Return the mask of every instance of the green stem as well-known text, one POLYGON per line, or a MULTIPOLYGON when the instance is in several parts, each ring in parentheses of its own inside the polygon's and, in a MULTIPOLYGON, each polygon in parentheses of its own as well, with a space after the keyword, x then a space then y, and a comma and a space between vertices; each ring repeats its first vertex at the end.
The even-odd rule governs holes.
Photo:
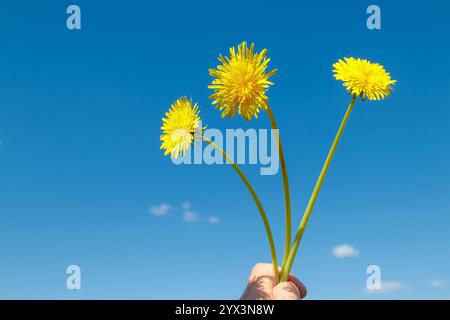
POLYGON ((282 263, 282 270, 283 270, 290 251, 291 238, 292 224, 291 213, 290 190, 288 178, 287 168, 285 159, 284 152, 281 140, 279 133, 279 129, 272 111, 269 105, 267 110, 268 114, 272 127, 275 131, 276 137, 278 144, 278 148, 282 174, 285 202, 285 229, 286 227, 285 236, 285 245, 282 263))
POLYGON ((274 271, 275 278, 277 284, 279 281, 279 273, 277 257, 276 251, 275 244, 269 222, 260 200, 256 193, 254 189, 244 174, 231 158, 229 157, 227 153, 218 146, 204 136, 201 136, 201 139, 210 145, 216 150, 231 164, 242 180, 248 189, 252 196, 260 213, 262 219, 264 224, 269 243, 272 259, 272 263, 274 271))
POLYGON ((285 267, 282 272, 281 281, 287 281, 294 259, 303 235, 311 214, 324 180, 338 144, 355 103, 357 97, 354 95, 349 105, 336 135, 325 162, 315 186, 296 234, 293 245, 286 263, 285 267))

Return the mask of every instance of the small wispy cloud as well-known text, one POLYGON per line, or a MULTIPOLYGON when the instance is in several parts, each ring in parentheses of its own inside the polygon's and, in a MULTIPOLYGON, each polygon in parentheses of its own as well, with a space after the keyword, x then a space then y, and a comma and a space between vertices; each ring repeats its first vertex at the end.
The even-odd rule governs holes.
POLYGON ((434 279, 430 281, 430 285, 434 287, 441 287, 447 285, 447 281, 442 279, 434 279))
POLYGON ((187 222, 188 223, 193 223, 198 221, 199 219, 199 214, 193 211, 189 210, 183 212, 183 221, 187 222))
POLYGON ((181 206, 182 210, 190 210, 192 207, 191 203, 187 202, 183 202, 182 204, 181 202, 181 206))
POLYGON ((210 216, 209 218, 208 216, 208 223, 211 224, 216 224, 220 223, 220 219, 218 217, 214 216, 210 216))
POLYGON ((342 244, 340 245, 336 245, 332 250, 332 255, 338 258, 345 258, 356 257, 359 255, 359 251, 354 247, 348 244, 342 244))
POLYGON ((171 205, 164 203, 163 204, 151 206, 149 209, 149 213, 150 213, 155 216, 160 217, 165 216, 170 212, 172 208, 171 205))
POLYGON ((188 223, 192 223, 201 222, 211 224, 211 225, 220 223, 220 218, 217 216, 208 216, 210 217, 200 219, 201 217, 200 213, 192 209, 192 206, 190 202, 184 202, 178 205, 172 205, 167 203, 163 203, 158 205, 154 205, 149 208, 149 213, 157 217, 163 217, 167 215, 172 212, 180 214, 181 212, 182 221, 188 223))
POLYGON ((407 287, 404 283, 396 281, 382 281, 381 284, 380 289, 366 289, 366 292, 372 294, 378 294, 391 293, 396 291, 400 291, 406 289, 407 287))

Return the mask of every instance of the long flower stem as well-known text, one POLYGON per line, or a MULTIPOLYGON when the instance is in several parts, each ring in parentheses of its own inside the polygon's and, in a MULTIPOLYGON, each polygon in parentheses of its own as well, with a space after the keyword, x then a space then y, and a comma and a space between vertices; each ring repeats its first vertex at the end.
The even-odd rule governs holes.
POLYGON ((311 214, 324 180, 333 157, 337 146, 339 142, 347 122, 352 111, 357 97, 354 95, 349 105, 336 135, 318 179, 315 186, 296 234, 293 245, 288 258, 281 275, 281 281, 287 281, 294 259, 303 235, 311 214))
POLYGON ((264 224, 269 243, 272 259, 272 263, 274 271, 274 275, 277 283, 279 282, 279 273, 277 257, 275 245, 270 225, 266 214, 261 203, 261 202, 254 189, 244 174, 231 158, 229 157, 227 153, 218 146, 204 136, 201 136, 201 139, 213 147, 217 151, 231 164, 242 180, 248 189, 251 194, 256 205, 257 206, 264 224))
POLYGON ((290 190, 288 178, 287 168, 285 159, 284 152, 281 140, 279 133, 279 129, 272 111, 269 105, 267 112, 272 126, 275 131, 276 139, 278 143, 278 148, 281 167, 284 191, 285 201, 285 229, 286 227, 285 236, 285 246, 282 263, 282 270, 284 267, 290 251, 291 240, 292 222, 291 213, 290 190))

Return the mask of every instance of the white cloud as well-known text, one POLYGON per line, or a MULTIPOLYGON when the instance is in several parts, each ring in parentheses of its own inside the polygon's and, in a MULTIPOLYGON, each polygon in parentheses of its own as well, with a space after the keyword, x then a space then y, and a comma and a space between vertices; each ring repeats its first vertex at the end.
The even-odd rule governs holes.
POLYGON ((396 281, 382 281, 381 284, 381 288, 379 289, 366 289, 367 293, 376 294, 389 293, 406 289, 407 287, 404 283, 396 281))
POLYGON ((172 208, 169 204, 162 204, 158 205, 152 206, 149 208, 149 212, 153 215, 160 217, 164 216, 168 214, 172 208))
POLYGON ((340 258, 355 257, 359 255, 359 251, 355 248, 352 246, 348 244, 342 244, 336 246, 332 249, 332 253, 335 257, 340 258))
POLYGON ((430 285, 434 287, 441 287, 447 285, 447 281, 446 280, 438 279, 434 279, 430 281, 430 285))
POLYGON ((208 216, 208 223, 211 224, 216 224, 220 223, 220 219, 218 217, 214 216, 210 216, 209 218, 208 216))
POLYGON ((195 212, 191 211, 187 211, 183 212, 183 220, 186 222, 190 223, 197 222, 199 219, 199 214, 195 212))
POLYGON ((190 210, 192 206, 191 207, 191 203, 187 202, 183 202, 181 205, 181 207, 182 209, 188 211, 186 210, 190 210))
MULTIPOLYGON (((167 203, 163 203, 158 205, 154 205, 149 208, 149 213, 157 217, 163 217, 167 215, 172 212, 181 213, 183 221, 187 223, 195 223, 200 221, 200 213, 197 212, 191 209, 192 207, 191 202, 182 202, 179 207, 175 206, 175 207, 167 203)), ((216 216, 210 216, 205 220, 209 224, 220 224, 220 218, 216 216)))

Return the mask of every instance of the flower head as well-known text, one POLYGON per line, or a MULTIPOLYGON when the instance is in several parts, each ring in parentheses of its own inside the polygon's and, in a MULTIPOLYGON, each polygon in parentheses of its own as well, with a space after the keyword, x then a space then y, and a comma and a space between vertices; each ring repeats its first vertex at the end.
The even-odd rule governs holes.
POLYGON ((166 118, 162 118, 163 124, 161 128, 163 132, 160 138, 162 142, 160 149, 165 149, 164 155, 170 154, 175 160, 178 156, 182 156, 185 151, 189 148, 194 139, 194 134, 197 129, 199 129, 201 120, 198 114, 199 113, 197 104, 192 105, 192 100, 189 100, 185 97, 181 97, 173 103, 168 112, 166 112, 166 118))
POLYGON ((392 90, 392 85, 396 84, 396 80, 392 80, 390 74, 385 70, 383 66, 377 63, 373 63, 365 59, 349 57, 339 61, 333 65, 334 77, 338 80, 342 80, 348 92, 353 95, 359 96, 363 99, 367 98, 370 100, 378 100, 383 99, 389 95, 392 90))
POLYGON ((237 53, 233 46, 230 50, 230 57, 225 57, 219 56, 220 65, 215 69, 210 69, 209 72, 211 76, 215 77, 209 88, 215 91, 210 97, 217 109, 222 110, 222 117, 234 117, 237 113, 247 120, 251 120, 253 115, 257 119, 260 109, 266 110, 268 108, 266 92, 269 86, 274 84, 267 79, 278 71, 275 69, 266 73, 266 70, 270 59, 265 57, 268 50, 264 49, 259 53, 254 52, 254 43, 248 49, 247 42, 243 42, 238 45, 237 53))

